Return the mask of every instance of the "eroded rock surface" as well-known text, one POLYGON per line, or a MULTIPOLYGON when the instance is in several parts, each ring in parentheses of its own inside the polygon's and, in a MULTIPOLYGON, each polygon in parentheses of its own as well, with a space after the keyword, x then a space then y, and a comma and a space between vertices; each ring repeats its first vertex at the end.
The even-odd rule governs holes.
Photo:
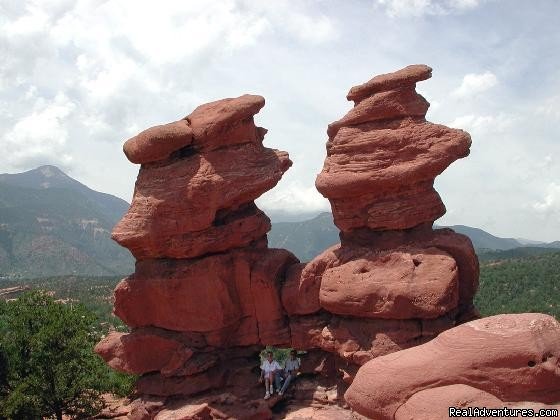
POLYGON ((369 417, 382 420, 407 417, 411 410, 424 410, 437 399, 442 399, 450 404, 468 397, 473 403, 490 403, 498 405, 502 402, 531 401, 549 404, 560 402, 560 371, 558 367, 560 350, 560 323, 550 316, 542 314, 506 314, 475 320, 444 332, 426 344, 374 359, 362 366, 345 395, 346 401, 357 411, 369 417))

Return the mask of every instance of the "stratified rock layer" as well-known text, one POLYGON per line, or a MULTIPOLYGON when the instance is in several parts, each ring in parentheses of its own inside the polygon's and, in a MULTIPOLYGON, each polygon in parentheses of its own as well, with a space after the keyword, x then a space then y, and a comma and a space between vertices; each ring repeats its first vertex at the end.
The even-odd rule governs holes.
POLYGON ((415 81, 427 78, 432 74, 423 66, 416 66, 404 72, 383 76, 382 82, 371 83, 372 89, 354 88, 350 91, 359 92, 359 97, 366 95, 341 119, 329 125, 328 133, 327 156, 323 169, 317 178, 316 185, 318 190, 331 201, 335 224, 344 232, 360 228, 379 230, 393 230, 406 229, 437 219, 445 213, 445 208, 433 186, 434 178, 455 160, 467 156, 471 142, 467 132, 427 122, 424 118, 429 105, 425 99, 415 92, 415 81))
POLYGON ((279 296, 280 282, 287 267, 298 261, 289 251, 261 248, 238 250, 196 259, 183 259, 147 260, 138 262, 135 274, 121 282, 115 290, 115 314, 132 327, 154 326, 175 331, 203 333, 213 345, 223 347, 238 345, 265 344, 279 344, 289 342, 289 333, 279 296))
POLYGON ((264 148, 258 144, 248 143, 144 166, 140 170, 131 207, 128 212, 113 230, 113 239, 129 249, 137 259, 160 258, 192 258, 212 252, 220 252, 231 248, 245 246, 264 236, 270 228, 269 219, 253 205, 253 200, 275 185, 291 164, 286 153, 264 148))
POLYGON ((560 402, 560 372, 558 368, 560 349, 560 323, 550 316, 541 314, 509 314, 485 318, 467 323, 442 333, 438 337, 426 344, 375 359, 367 363, 360 369, 345 396, 346 401, 358 412, 369 417, 382 420, 396 418, 397 410, 410 400, 409 405, 419 405, 423 399, 431 398, 429 394, 420 394, 423 390, 450 385, 461 384, 473 387, 507 402, 530 401, 550 404, 560 402))

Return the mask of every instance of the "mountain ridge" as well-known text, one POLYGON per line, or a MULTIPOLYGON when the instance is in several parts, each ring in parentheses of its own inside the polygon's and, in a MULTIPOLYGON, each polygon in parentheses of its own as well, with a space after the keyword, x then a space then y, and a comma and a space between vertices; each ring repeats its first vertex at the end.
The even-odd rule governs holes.
POLYGON ((132 270, 133 261, 128 251, 115 244, 110 238, 112 228, 129 206, 127 202, 117 197, 93 190, 67 175, 55 166, 45 165, 32 170, 17 174, 0 174, 0 276, 14 276, 33 277, 69 274, 92 275, 107 275, 126 274, 132 270))
MULTIPOLYGON (((269 243, 271 247, 287 248, 303 261, 310 260, 329 247, 339 242, 338 231, 333 221, 332 214, 328 212, 322 212, 310 220, 294 222, 273 222, 271 231, 269 233, 269 243)), ((548 243, 533 241, 533 244, 527 245, 514 238, 502 238, 491 234, 481 229, 462 225, 445 226, 441 225, 434 225, 435 229, 449 228, 470 238, 477 253, 481 253, 489 250, 506 251, 518 248, 532 247, 537 248, 560 248, 560 240, 548 243)))

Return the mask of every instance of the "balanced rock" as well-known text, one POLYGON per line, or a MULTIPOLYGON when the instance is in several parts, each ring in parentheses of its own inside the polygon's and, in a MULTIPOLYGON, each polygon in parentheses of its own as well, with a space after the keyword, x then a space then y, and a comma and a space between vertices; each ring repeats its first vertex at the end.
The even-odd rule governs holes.
POLYGON ((124 143, 123 150, 127 158, 133 163, 148 163, 166 159, 174 152, 190 145, 193 141, 193 132, 188 122, 184 120, 174 122, 149 128, 124 143))
POLYGON ((467 132, 428 122, 424 119, 429 104, 423 97, 415 92, 415 81, 430 77, 431 73, 422 67, 417 72, 405 70, 391 74, 383 75, 382 82, 371 82, 372 89, 354 88, 361 95, 369 95, 362 99, 342 119, 331 124, 328 130, 327 156, 322 172, 317 176, 316 187, 332 204, 335 224, 344 232, 360 228, 379 230, 402 230, 435 220, 445 214, 445 208, 433 186, 434 178, 454 161, 468 155, 471 141, 467 132))
POLYGON ((253 116, 258 113, 265 103, 264 97, 257 95, 243 95, 237 98, 224 99, 201 105, 184 119, 189 122, 194 134, 194 143, 202 150, 209 150, 237 144, 262 142, 267 129, 254 126, 253 116))
POLYGON ((416 82, 429 79, 432 75, 432 68, 425 65, 411 65, 392 73, 377 75, 369 81, 363 84, 351 88, 347 96, 347 100, 358 102, 367 97, 379 92, 394 90, 400 88, 414 88, 416 82))
POLYGON ((184 119, 170 123, 149 128, 128 140, 124 143, 123 150, 128 159, 133 163, 145 164, 167 159, 175 152, 182 150, 186 153, 191 153, 195 150, 210 150, 229 145, 257 142, 262 142, 266 129, 254 125, 253 117, 264 105, 265 101, 262 96, 254 95, 244 95, 237 98, 228 98, 205 104, 198 107, 184 119))
MULTIPOLYGON (((202 105, 182 120, 146 130, 125 143, 125 152, 132 161, 141 163, 131 208, 113 230, 113 238, 131 251, 137 260, 135 273, 121 281, 115 290, 114 312, 132 329, 129 333, 111 333, 96 346, 96 350, 112 368, 125 372, 142 375, 135 386, 139 396, 130 414, 132 418, 153 418, 160 411, 165 412, 167 397, 184 397, 223 387, 237 389, 237 396, 254 401, 256 382, 254 364, 263 345, 289 345, 291 340, 288 319, 281 303, 280 290, 288 268, 300 262, 288 251, 268 249, 266 237, 271 221, 255 205, 254 200, 277 183, 291 164, 287 153, 266 148, 262 144, 266 130, 255 126, 253 116, 264 106, 264 99, 253 94, 202 105)), ((247 406, 241 413, 256 411, 247 406)), ((218 413, 211 407, 209 413, 218 413)))
MULTIPOLYGON (((558 367, 558 356, 560 352, 560 323, 550 316, 542 314, 509 314, 484 318, 464 324, 444 332, 426 344, 374 359, 362 366, 344 397, 353 409, 366 416, 382 420, 395 418, 396 411, 419 392, 433 388, 458 384, 467 385, 493 395, 502 401, 531 401, 545 403, 554 403, 560 401, 560 371, 558 367)), ((419 404, 413 400, 410 404, 419 404)))
POLYGON ((291 165, 287 153, 263 147, 261 143, 266 130, 255 126, 252 116, 264 106, 264 98, 254 95, 244 95, 238 98, 221 100, 200 106, 184 120, 146 130, 125 143, 125 154, 134 157, 133 161, 143 163, 138 176, 130 209, 113 230, 113 239, 130 250, 137 259, 164 258, 190 258, 247 246, 261 240, 270 229, 270 220, 254 205, 254 200, 277 184, 283 174, 291 165))

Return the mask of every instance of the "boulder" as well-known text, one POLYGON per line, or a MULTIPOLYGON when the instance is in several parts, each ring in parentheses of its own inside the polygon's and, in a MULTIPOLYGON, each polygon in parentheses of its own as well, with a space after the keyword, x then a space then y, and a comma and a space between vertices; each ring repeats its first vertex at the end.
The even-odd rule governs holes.
POLYGON ((245 143, 257 143, 262 141, 266 130, 254 125, 253 118, 265 104, 265 100, 262 96, 245 94, 237 98, 223 99, 201 105, 184 118, 191 126, 198 150, 210 150, 222 147, 245 143))
POLYGON ((374 251, 357 252, 352 259, 338 266, 325 270, 322 276, 319 298, 322 308, 332 313, 363 318, 406 319, 419 318, 436 318, 456 308, 458 301, 458 270, 454 259, 446 253, 436 248, 415 249, 406 248, 388 251, 381 253, 374 251))
POLYGON ((491 394, 476 388, 463 384, 456 384, 426 389, 418 392, 408 399, 406 403, 399 407, 394 416, 394 420, 446 420, 450 418, 450 408, 466 409, 469 407, 476 407, 480 408, 485 407, 488 409, 497 408, 503 408, 504 404, 500 399, 491 394))
POLYGON ((377 93, 362 100, 358 103, 341 119, 328 125, 327 133, 330 138, 334 137, 341 127, 347 127, 369 122, 410 117, 425 117, 429 104, 422 96, 416 93, 414 89, 406 88, 377 93))
POLYGON ((426 344, 374 359, 362 366, 345 395, 345 399, 353 409, 364 415, 381 420, 394 418, 397 410, 415 394, 428 389, 449 385, 464 384, 494 395, 502 401, 534 401, 548 404, 560 401, 560 371, 558 367, 558 355, 560 351, 560 323, 550 316, 542 314, 508 314, 494 316, 469 322, 444 332, 426 344))
POLYGON ((347 96, 347 100, 358 102, 367 97, 379 92, 393 90, 405 87, 414 87, 416 82, 426 80, 432 77, 432 67, 421 64, 419 65, 410 65, 404 68, 394 72, 385 74, 377 75, 367 82, 351 88, 347 96))
POLYGON ((123 146, 124 155, 133 163, 142 164, 154 162, 166 159, 174 152, 190 145, 193 141, 193 132, 188 122, 184 120, 181 120, 170 123, 156 126, 143 131, 125 142, 123 146))

